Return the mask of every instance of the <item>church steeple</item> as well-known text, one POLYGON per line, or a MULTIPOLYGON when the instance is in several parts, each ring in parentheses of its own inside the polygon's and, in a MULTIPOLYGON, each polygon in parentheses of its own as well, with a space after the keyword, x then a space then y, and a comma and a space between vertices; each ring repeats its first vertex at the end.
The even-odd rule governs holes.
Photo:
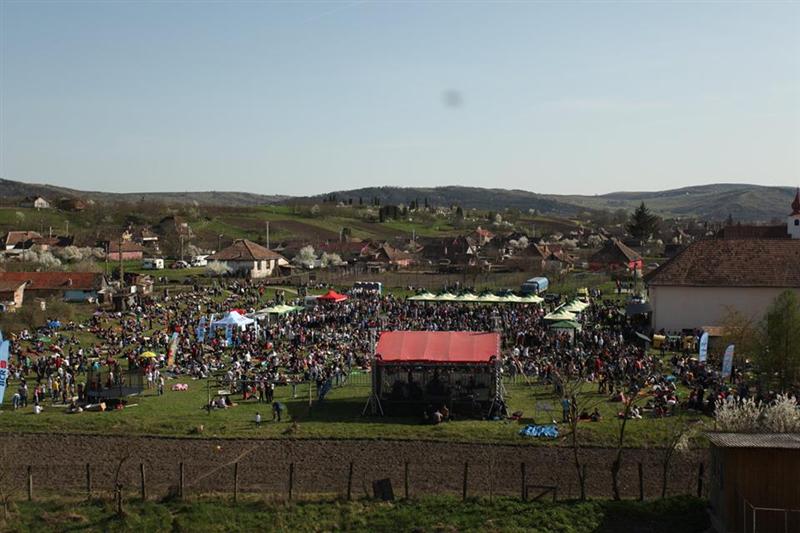
POLYGON ((793 202, 792 203, 792 213, 787 218, 787 231, 791 239, 800 239, 800 188, 798 188, 793 202))

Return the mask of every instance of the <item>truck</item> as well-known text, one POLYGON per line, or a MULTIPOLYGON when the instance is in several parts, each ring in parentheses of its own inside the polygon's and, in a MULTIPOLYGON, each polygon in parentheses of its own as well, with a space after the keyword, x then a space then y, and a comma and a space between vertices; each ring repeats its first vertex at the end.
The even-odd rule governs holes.
POLYGON ((522 284, 521 291, 524 295, 533 294, 538 295, 542 293, 546 292, 549 286, 549 280, 545 277, 535 277, 528 280, 522 284))

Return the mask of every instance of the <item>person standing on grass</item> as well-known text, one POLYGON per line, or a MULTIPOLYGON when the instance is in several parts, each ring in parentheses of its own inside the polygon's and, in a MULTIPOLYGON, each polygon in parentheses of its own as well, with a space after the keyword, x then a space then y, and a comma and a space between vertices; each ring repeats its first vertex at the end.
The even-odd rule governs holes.
POLYGON ((281 422, 282 409, 282 405, 278 402, 277 401, 272 404, 273 416, 273 421, 281 422))
POLYGON ((562 409, 562 422, 565 423, 569 422, 570 410, 570 399, 565 395, 561 401, 562 409))
POLYGON ((261 425, 262 418, 260 414, 260 412, 256 412, 255 417, 255 423, 256 427, 260 427, 261 425))
POLYGON ((163 376, 160 376, 158 382, 158 387, 157 394, 160 396, 164 394, 165 381, 163 376))

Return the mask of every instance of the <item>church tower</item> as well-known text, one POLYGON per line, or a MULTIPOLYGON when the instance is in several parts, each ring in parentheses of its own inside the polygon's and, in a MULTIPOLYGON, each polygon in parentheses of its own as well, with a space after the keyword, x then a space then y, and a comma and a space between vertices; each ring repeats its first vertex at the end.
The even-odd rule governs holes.
POLYGON ((794 201, 792 203, 792 212, 787 219, 787 229, 789 236, 793 239, 800 239, 800 188, 798 188, 796 194, 794 201))

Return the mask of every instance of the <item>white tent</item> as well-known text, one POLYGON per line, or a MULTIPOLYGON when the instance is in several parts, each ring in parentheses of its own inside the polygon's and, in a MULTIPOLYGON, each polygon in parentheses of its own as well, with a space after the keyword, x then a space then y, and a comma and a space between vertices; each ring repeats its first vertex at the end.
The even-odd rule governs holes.
POLYGON ((222 318, 211 323, 211 328, 220 328, 237 327, 243 330, 246 326, 254 323, 253 319, 243 316, 236 311, 231 311, 222 318))

